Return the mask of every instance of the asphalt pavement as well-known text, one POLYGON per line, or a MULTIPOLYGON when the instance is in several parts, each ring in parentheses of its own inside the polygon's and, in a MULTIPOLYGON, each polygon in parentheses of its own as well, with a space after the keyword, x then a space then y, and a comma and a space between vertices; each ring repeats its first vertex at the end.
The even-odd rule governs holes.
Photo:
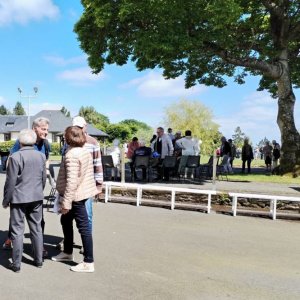
MULTIPOLYGON (((218 214, 208 214, 192 211, 174 210, 152 207, 136 207, 132 205, 111 203, 94 203, 94 236, 95 273, 87 274, 72 273, 69 269, 70 265, 56 262, 46 259, 43 268, 39 269, 32 265, 30 242, 27 227, 25 231, 23 264, 21 272, 17 274, 7 269, 10 251, 0 250, 1 299, 177 299, 299 299, 300 291, 300 250, 300 222, 281 220, 273 221, 268 219, 240 216, 235 217, 218 214)), ((62 239, 62 233, 59 216, 44 209, 46 225, 45 244, 50 256, 58 253, 54 246, 62 239)), ((4 240, 7 233, 9 210, 0 209, 0 240, 4 240)), ((83 258, 79 253, 80 240, 77 232, 75 236, 76 243, 74 252, 77 263, 83 258)), ((0 173, 0 186, 2 186, 6 175, 0 173)), ((44 194, 50 193, 48 185, 44 194)))

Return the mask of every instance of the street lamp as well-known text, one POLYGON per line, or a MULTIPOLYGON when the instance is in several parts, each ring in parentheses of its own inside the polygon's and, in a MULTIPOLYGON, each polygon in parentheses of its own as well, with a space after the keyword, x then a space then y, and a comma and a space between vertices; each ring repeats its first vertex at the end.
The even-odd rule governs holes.
POLYGON ((20 97, 23 98, 27 98, 28 100, 28 105, 27 118, 28 124, 28 128, 29 130, 31 126, 30 125, 30 102, 32 98, 36 98, 37 97, 38 89, 39 88, 35 87, 33 88, 34 94, 35 95, 22 95, 23 92, 21 88, 19 86, 18 88, 18 92, 20 93, 20 97))

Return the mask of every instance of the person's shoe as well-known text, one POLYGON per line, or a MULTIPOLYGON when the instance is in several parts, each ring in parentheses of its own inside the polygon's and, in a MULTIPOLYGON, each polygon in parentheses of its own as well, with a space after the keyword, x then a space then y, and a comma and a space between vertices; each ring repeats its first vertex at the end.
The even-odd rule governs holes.
POLYGON ((8 267, 9 269, 16 273, 19 273, 20 271, 20 267, 16 267, 13 263, 10 263, 8 267))
POLYGON ((76 272, 80 272, 91 273, 95 271, 94 267, 94 263, 90 263, 82 262, 76 265, 77 266, 72 266, 70 269, 71 271, 76 272))
POLYGON ((43 250, 43 259, 48 258, 48 251, 44 249, 43 250))
POLYGON ((38 268, 42 268, 43 264, 43 262, 34 262, 34 265, 38 268))
POLYGON ((12 250, 12 241, 9 239, 7 239, 4 243, 2 247, 3 250, 12 250))
POLYGON ((60 262, 61 261, 74 261, 74 257, 73 254, 67 254, 63 252, 62 252, 56 256, 52 257, 51 259, 54 261, 60 262))

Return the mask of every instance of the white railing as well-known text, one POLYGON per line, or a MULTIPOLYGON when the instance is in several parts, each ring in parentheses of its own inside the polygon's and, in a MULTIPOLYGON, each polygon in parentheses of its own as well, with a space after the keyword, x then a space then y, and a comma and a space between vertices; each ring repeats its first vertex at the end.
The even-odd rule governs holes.
POLYGON ((117 187, 137 190, 136 202, 136 206, 139 206, 142 202, 142 194, 144 190, 149 190, 164 191, 171 192, 171 202, 170 206, 173 211, 175 208, 175 198, 177 191, 178 193, 205 194, 208 196, 206 209, 209 214, 211 210, 211 196, 217 194, 217 192, 213 190, 204 190, 187 188, 173 187, 162 186, 150 185, 144 185, 132 183, 113 182, 109 181, 104 183, 105 187, 105 204, 110 200, 112 187, 117 187))
MULTIPOLYGON (((237 216, 237 206, 238 198, 245 198, 258 199, 268 201, 270 201, 270 214, 273 220, 276 220, 277 208, 277 201, 299 202, 300 202, 300 197, 283 196, 275 195, 267 195, 257 194, 237 193, 229 193, 229 196, 233 198, 232 205, 232 210, 233 216, 237 216)), ((242 211, 245 211, 244 207, 242 211)))

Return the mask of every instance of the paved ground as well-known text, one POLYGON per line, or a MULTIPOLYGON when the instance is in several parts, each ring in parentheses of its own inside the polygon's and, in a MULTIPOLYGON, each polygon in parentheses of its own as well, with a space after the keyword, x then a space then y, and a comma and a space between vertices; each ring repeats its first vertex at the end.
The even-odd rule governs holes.
MULTIPOLYGON (((173 211, 161 208, 137 207, 129 205, 96 203, 94 207, 94 243, 96 272, 92 274, 78 274, 70 272, 67 265, 46 260, 43 269, 37 269, 30 264, 30 249, 28 235, 26 233, 24 260, 21 273, 16 274, 6 269, 10 253, 0 250, 1 299, 214 299, 299 299, 300 291, 300 250, 300 222, 274 221, 267 219, 239 216, 235 218, 229 216, 177 210, 173 211)), ((51 255, 58 253, 53 246, 61 239, 62 234, 58 216, 45 210, 46 229, 45 244, 51 255)), ((0 240, 4 239, 8 222, 8 211, 0 208, 0 240)), ((75 248, 76 262, 81 259, 78 248, 75 248)), ((0 186, 3 186, 4 175, 0 175, 0 186)), ((80 244, 77 234, 76 243, 80 244)))

